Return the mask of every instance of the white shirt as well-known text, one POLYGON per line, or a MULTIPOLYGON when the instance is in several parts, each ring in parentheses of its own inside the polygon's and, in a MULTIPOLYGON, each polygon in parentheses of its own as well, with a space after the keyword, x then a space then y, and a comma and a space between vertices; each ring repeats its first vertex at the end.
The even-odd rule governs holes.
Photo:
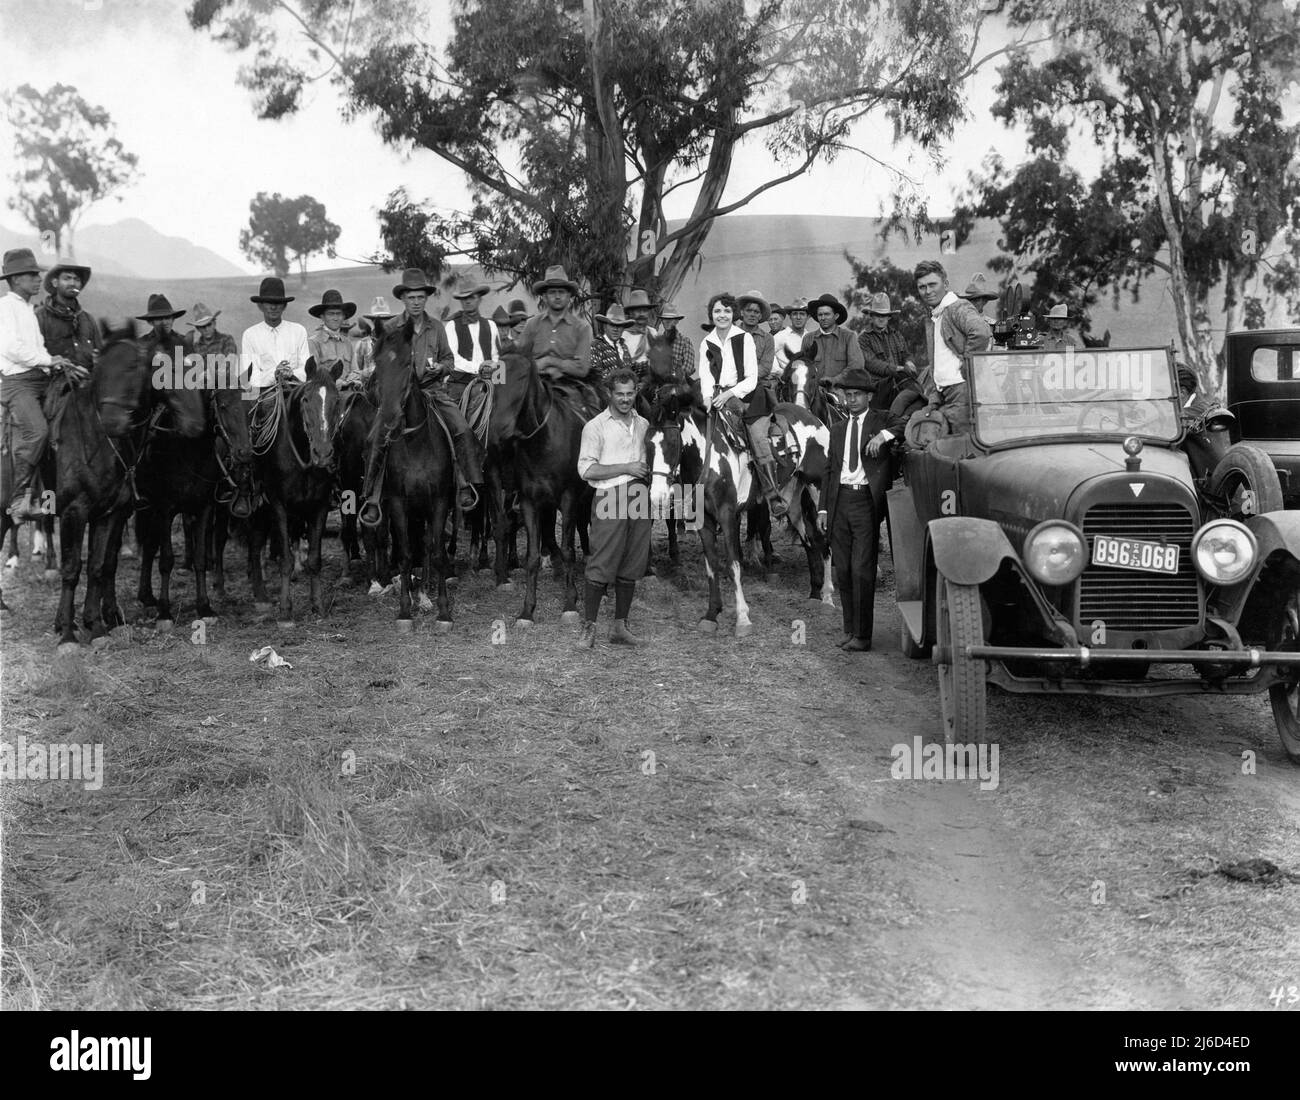
POLYGON ((867 483, 864 461, 862 455, 869 440, 866 434, 865 420, 868 410, 847 419, 844 452, 839 480, 841 486, 861 486, 867 483), (852 454, 851 444, 853 436, 853 425, 856 420, 858 427, 858 451, 857 468, 851 471, 849 465, 852 454))
MULTIPOLYGON (((480 342, 480 321, 485 319, 480 318, 466 325, 471 338, 471 355, 467 358, 459 354, 459 335, 457 329, 458 321, 450 321, 446 322, 447 337, 453 353, 454 371, 478 376, 480 366, 485 360, 480 342)), ((486 319, 490 334, 490 359, 495 360, 499 359, 500 336, 498 327, 491 319, 486 319)))
POLYGON ((698 372, 703 404, 707 409, 716 393, 721 390, 733 389, 735 397, 746 398, 758 385, 758 369, 756 348, 752 335, 734 326, 729 330, 725 340, 719 341, 716 328, 709 331, 701 342, 698 357, 698 372), (721 348, 721 370, 716 386, 706 349, 709 344, 721 348), (743 364, 735 364, 732 342, 737 335, 743 336, 743 364))
POLYGON ((941 318, 947 308, 961 300, 951 289, 932 313, 934 354, 933 373, 933 380, 936 387, 946 388, 964 382, 961 372, 961 360, 948 347, 941 337, 941 318))
POLYGON ((306 364, 310 354, 307 332, 304 326, 295 322, 283 320, 274 329, 263 321, 245 330, 241 342, 241 365, 249 380, 248 385, 254 389, 274 384, 276 367, 282 361, 287 361, 294 377, 301 381, 306 381, 306 364))
POLYGON ((614 465, 646 460, 645 441, 649 422, 633 410, 628 421, 623 421, 613 415, 607 408, 587 423, 583 428, 577 465, 577 472, 597 490, 613 488, 632 482, 633 478, 631 474, 621 474, 607 479, 593 480, 587 478, 587 472, 593 464, 614 465))
POLYGON ((0 301, 0 375, 17 375, 38 367, 48 373, 54 359, 45 348, 33 306, 11 289, 0 301))

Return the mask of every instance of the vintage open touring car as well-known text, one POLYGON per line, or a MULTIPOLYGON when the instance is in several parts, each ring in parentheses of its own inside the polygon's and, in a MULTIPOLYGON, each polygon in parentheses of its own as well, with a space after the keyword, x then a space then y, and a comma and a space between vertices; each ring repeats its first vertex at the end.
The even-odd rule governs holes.
POLYGON ((1091 349, 1079 352, 989 351, 968 358, 972 425, 969 433, 947 435, 905 455, 905 485, 889 492, 891 535, 904 653, 932 657, 938 669, 940 705, 947 741, 978 742, 985 738, 987 683, 1015 692, 1107 694, 1136 697, 1182 693, 1245 694, 1267 691, 1287 756, 1300 763, 1300 512, 1281 510, 1281 491, 1268 457, 1246 444, 1227 445, 1227 419, 1210 412, 1193 418, 1169 347, 1091 349))

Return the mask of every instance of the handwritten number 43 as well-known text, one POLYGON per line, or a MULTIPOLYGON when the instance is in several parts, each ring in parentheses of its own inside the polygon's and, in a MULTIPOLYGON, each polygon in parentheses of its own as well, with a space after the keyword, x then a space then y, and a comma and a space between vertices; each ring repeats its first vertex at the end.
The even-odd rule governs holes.
POLYGON ((1293 985, 1284 987, 1279 985, 1273 989, 1269 995, 1269 1000, 1273 1002, 1275 1008, 1280 1007, 1283 1002, 1289 1005, 1300 1003, 1300 987, 1293 985))

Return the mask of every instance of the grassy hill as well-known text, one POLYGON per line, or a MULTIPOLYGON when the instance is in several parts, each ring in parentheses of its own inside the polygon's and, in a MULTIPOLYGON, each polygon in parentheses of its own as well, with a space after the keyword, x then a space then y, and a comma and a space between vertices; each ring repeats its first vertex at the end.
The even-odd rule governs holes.
MULTIPOLYGON (((910 267, 923 258, 941 257, 958 289, 996 253, 996 225, 982 225, 956 255, 940 256, 936 241, 917 245, 894 237, 886 245, 879 240, 877 219, 846 217, 793 215, 785 216, 736 216, 720 219, 706 243, 700 271, 687 280, 676 300, 686 314, 685 331, 696 334, 709 296, 718 289, 763 291, 769 299, 785 302, 800 294, 814 297, 828 290, 842 296, 852 276, 845 251, 861 259, 887 257, 899 266, 910 267)), ((197 300, 223 311, 218 327, 235 335, 261 318, 249 297, 257 292, 259 276, 183 279, 140 279, 97 273, 84 296, 85 306, 97 315, 130 316, 143 312, 149 293, 165 292, 175 307, 191 310, 197 300)), ((390 292, 398 277, 372 267, 356 266, 309 273, 304 286, 295 274, 287 280, 288 292, 296 297, 286 316, 309 326, 313 323, 306 311, 329 288, 337 289, 365 313, 375 295, 383 294, 396 309, 390 292)), ((1139 304, 1124 302, 1117 311, 1105 302, 1094 311, 1093 328, 1098 333, 1110 328, 1115 343, 1165 342, 1173 338, 1172 312, 1165 301, 1163 280, 1146 285, 1139 304)), ((533 300, 523 288, 492 293, 487 300, 486 313, 515 297, 533 300)), ((446 291, 433 299, 432 313, 456 305, 446 291)), ((188 318, 180 318, 179 327, 184 331, 188 318)))

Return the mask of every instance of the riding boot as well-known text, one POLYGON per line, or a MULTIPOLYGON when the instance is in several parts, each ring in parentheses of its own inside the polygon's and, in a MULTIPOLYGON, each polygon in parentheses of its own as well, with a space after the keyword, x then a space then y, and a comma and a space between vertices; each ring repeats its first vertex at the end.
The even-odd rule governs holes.
POLYGON ((35 471, 35 467, 16 455, 13 456, 14 490, 7 512, 13 520, 18 523, 28 520, 40 519, 45 513, 41 511, 40 506, 32 502, 29 491, 35 471))
POLYGON ((457 472, 458 502, 463 511, 470 511, 475 507, 479 498, 479 490, 484 482, 481 462, 478 452, 477 440, 469 430, 453 432, 457 472))

